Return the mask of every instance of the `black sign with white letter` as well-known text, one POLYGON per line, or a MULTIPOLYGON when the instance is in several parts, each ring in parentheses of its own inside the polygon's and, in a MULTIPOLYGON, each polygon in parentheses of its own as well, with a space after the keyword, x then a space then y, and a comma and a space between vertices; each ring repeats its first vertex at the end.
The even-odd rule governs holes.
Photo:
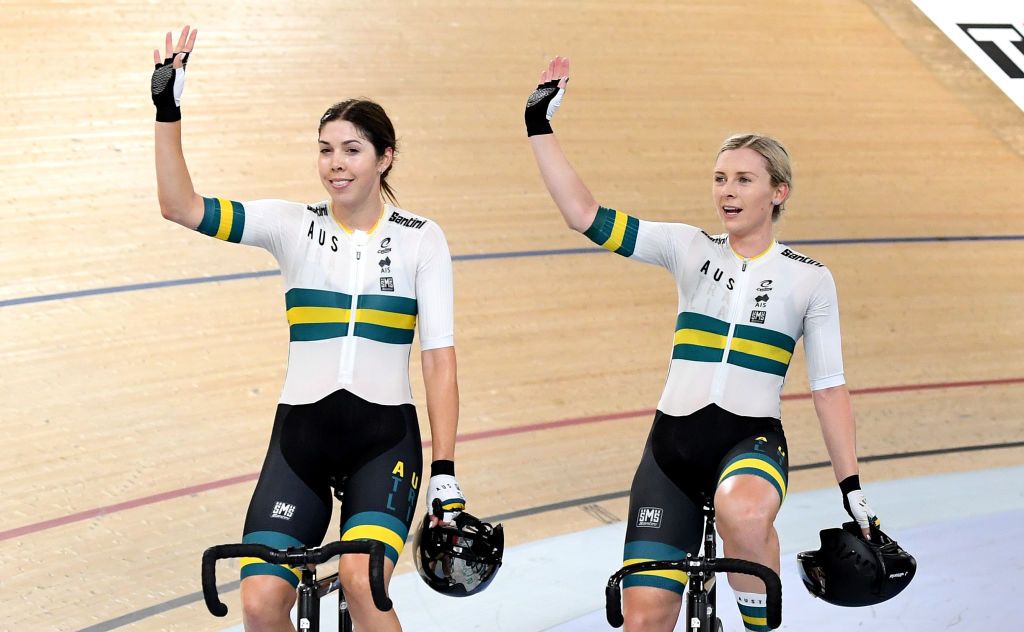
POLYGON ((1024 35, 1013 24, 968 24, 958 23, 958 25, 979 47, 995 63, 1012 79, 1024 79, 1024 35))

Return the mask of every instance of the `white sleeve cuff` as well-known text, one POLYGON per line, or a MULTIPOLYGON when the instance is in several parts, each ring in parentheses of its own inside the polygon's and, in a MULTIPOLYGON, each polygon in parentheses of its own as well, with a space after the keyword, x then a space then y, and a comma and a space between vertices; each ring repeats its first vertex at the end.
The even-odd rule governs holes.
POLYGON ((440 348, 450 347, 454 346, 454 335, 450 335, 444 337, 436 338, 429 340, 423 340, 420 345, 421 351, 423 351, 440 348))
POLYGON ((812 392, 846 384, 844 372, 839 374, 814 380, 810 382, 810 389, 812 392))

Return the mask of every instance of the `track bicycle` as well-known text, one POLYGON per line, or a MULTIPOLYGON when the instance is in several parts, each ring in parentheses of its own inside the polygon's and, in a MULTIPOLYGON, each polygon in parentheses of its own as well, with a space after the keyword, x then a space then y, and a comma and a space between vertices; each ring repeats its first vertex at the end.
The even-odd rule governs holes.
POLYGON ((624 566, 609 578, 605 591, 607 620, 612 627, 621 627, 624 622, 621 605, 621 582, 627 575, 647 571, 676 570, 688 573, 685 628, 689 632, 722 632, 722 623, 717 616, 716 597, 716 573, 738 573, 756 576, 764 582, 767 590, 767 625, 771 630, 781 626, 781 579, 772 569, 754 562, 730 558, 716 558, 716 542, 715 519, 713 503, 706 500, 703 504, 702 511, 705 522, 702 553, 695 557, 688 554, 686 558, 679 560, 645 561, 624 566))
MULTIPOLYGON (((275 549, 264 545, 249 543, 215 545, 205 551, 202 558, 202 583, 204 599, 208 609, 214 616, 223 617, 229 612, 227 606, 220 601, 217 592, 215 563, 219 559, 246 557, 255 557, 269 563, 288 565, 300 570, 300 580, 296 589, 298 631, 303 632, 318 632, 320 620, 320 599, 334 591, 338 591, 338 632, 353 632, 353 625, 339 577, 337 572, 320 579, 316 577, 316 565, 324 563, 337 556, 348 554, 369 554, 369 573, 371 596, 376 607, 382 611, 392 610, 392 603, 387 594, 384 582, 384 546, 381 542, 366 540, 336 541, 317 547, 292 547, 285 549, 275 549)), ((342 497, 340 485, 335 485, 335 495, 340 501, 342 497)))

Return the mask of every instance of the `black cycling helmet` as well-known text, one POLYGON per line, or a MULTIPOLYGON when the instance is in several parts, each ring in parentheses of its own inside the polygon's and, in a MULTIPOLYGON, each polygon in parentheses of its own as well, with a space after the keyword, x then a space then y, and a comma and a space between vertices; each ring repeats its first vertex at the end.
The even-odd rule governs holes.
POLYGON ((437 592, 454 597, 464 597, 481 592, 492 582, 502 562, 504 543, 503 529, 501 524, 494 526, 462 511, 454 518, 454 524, 443 523, 430 527, 431 515, 427 515, 417 531, 414 544, 417 570, 427 585, 437 592))
POLYGON ((916 560, 877 527, 871 526, 871 541, 865 540, 856 522, 843 523, 843 528, 833 528, 820 531, 821 548, 817 550, 799 553, 797 557, 800 575, 806 588, 814 595, 833 605, 854 607, 874 605, 890 599, 902 591, 912 580, 916 571, 916 560))

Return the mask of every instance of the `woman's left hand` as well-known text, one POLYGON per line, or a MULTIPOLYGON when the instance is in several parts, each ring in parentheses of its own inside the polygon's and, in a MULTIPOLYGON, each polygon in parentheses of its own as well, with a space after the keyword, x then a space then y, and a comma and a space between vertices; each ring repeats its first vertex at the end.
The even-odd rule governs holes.
POLYGON ((435 526, 440 523, 453 523, 456 515, 465 510, 466 500, 457 481, 454 476, 446 474, 439 474, 430 477, 427 490, 427 507, 431 520, 431 526, 435 526))
POLYGON ((839 483, 843 496, 844 509, 857 523, 866 539, 871 540, 871 527, 880 528, 880 520, 868 504, 865 495, 860 487, 859 476, 849 476, 839 483))

